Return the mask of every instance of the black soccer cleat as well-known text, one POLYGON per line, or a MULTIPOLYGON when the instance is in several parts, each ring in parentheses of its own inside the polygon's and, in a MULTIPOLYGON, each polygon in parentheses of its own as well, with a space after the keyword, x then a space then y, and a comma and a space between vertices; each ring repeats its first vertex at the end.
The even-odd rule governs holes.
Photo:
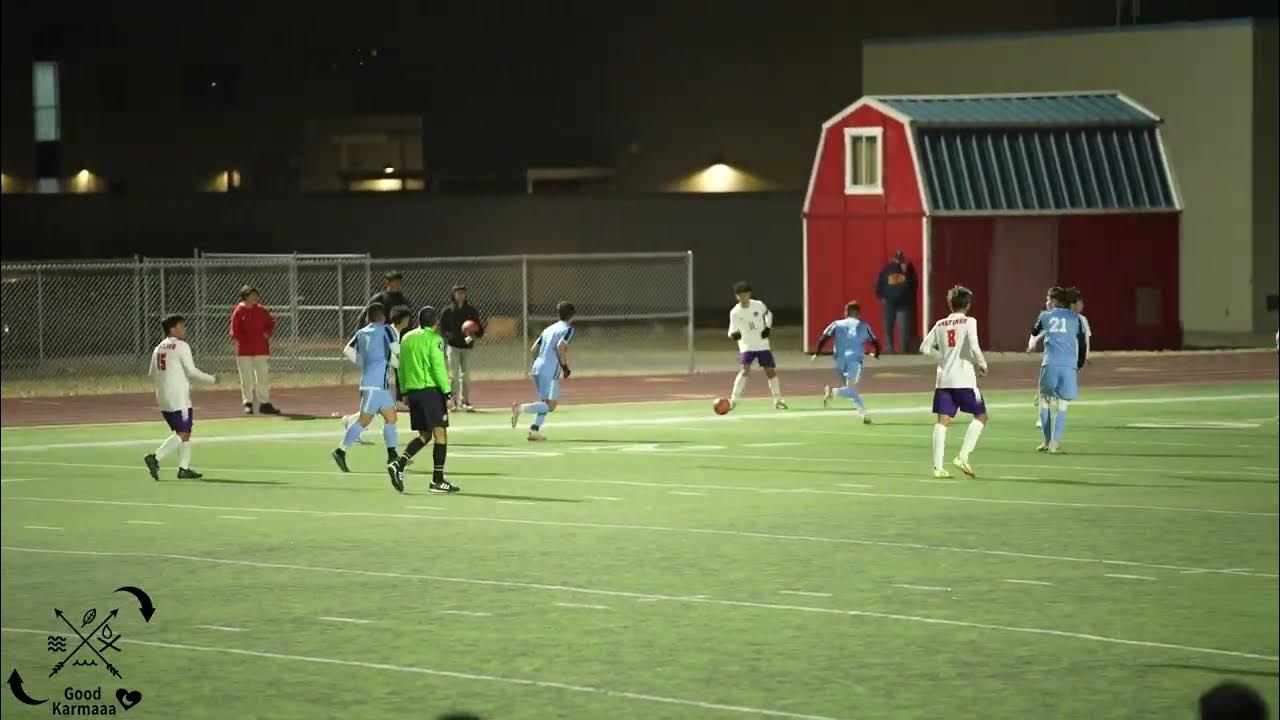
POLYGON ((278 415, 282 413, 273 404, 269 403, 262 403, 257 411, 261 414, 272 415, 278 415))
POLYGON ((429 486, 429 491, 437 493, 453 493, 460 492, 461 488, 459 486, 452 484, 446 480, 442 480, 438 482, 432 481, 429 486))
POLYGON ((158 482, 160 466, 158 460, 154 454, 149 454, 144 457, 144 462, 152 479, 158 482))
POLYGON ((204 475, 188 468, 179 468, 177 475, 178 479, 201 479, 204 475))
POLYGON ((350 473, 346 460, 346 453, 341 449, 336 449, 330 454, 341 471, 345 473, 350 473))
POLYGON ((404 493, 403 473, 403 469, 398 461, 388 463, 387 469, 392 487, 398 492, 404 493))
POLYGON ((243 404, 244 410, 244 414, 248 415, 252 415, 254 412, 253 403, 247 402, 243 404))

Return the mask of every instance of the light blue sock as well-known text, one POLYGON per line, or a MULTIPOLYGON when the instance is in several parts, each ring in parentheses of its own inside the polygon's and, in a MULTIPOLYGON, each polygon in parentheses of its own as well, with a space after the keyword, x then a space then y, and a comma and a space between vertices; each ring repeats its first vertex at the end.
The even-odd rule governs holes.
POLYGON ((833 394, 843 397, 853 399, 856 395, 852 387, 838 387, 833 390, 833 394))
POLYGON ((542 401, 535 402, 526 404, 520 409, 524 412, 535 414, 543 417, 549 410, 547 403, 542 401))
POLYGON ((536 415, 532 428, 535 431, 539 430, 542 426, 545 421, 547 414, 546 412, 541 412, 536 415))
POLYGON ((865 409, 861 396, 855 387, 846 386, 835 389, 834 393, 842 397, 851 399, 859 410, 865 409))
POLYGON ((398 435, 395 423, 385 423, 383 427, 383 435, 385 443, 388 449, 395 450, 398 442, 398 435))
POLYGON ((347 429, 341 446, 343 450, 347 450, 357 442, 361 433, 365 429, 357 422, 353 422, 347 429))
POLYGON ((1054 422, 1052 437, 1054 443, 1061 443, 1065 427, 1067 415, 1067 410, 1059 406, 1054 422))
POLYGON ((1047 444, 1051 441, 1052 425, 1050 419, 1050 410, 1046 407, 1041 407, 1039 413, 1041 423, 1041 427, 1044 439, 1044 443, 1047 444))

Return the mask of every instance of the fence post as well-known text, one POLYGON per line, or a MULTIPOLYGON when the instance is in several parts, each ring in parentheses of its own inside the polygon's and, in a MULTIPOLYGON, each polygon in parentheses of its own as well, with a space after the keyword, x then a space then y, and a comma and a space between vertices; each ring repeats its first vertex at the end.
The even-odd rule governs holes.
POLYGON ((687 342, 689 357, 689 374, 695 373, 696 368, 695 332, 694 315, 694 290, 693 257, 692 251, 687 251, 686 259, 687 271, 686 283, 687 305, 687 342))
POLYGON ((345 307, 344 290, 343 261, 340 259, 335 262, 337 274, 336 280, 338 300, 337 305, 337 327, 338 333, 336 337, 340 341, 344 340, 344 317, 345 307))
POLYGON ((38 346, 38 360, 40 365, 43 365, 45 356, 44 343, 44 330, 45 326, 44 313, 44 305, 43 270, 37 267, 37 324, 38 346))
POLYGON ((135 253, 132 280, 132 302, 131 313, 133 321, 135 356, 141 356, 144 345, 142 337, 142 323, 138 313, 142 310, 143 302, 141 296, 141 258, 135 253))
POLYGON ((523 370, 525 355, 524 349, 529 347, 530 343, 529 320, 529 298, 528 275, 528 256, 522 253, 521 257, 522 307, 521 313, 522 335, 522 342, 521 351, 518 355, 518 370, 523 370))
POLYGON ((300 322, 299 311, 297 261, 296 252, 288 258, 289 268, 288 278, 289 276, 290 310, 292 321, 291 326, 292 352, 295 368, 299 365, 298 359, 300 351, 299 346, 299 326, 300 322))

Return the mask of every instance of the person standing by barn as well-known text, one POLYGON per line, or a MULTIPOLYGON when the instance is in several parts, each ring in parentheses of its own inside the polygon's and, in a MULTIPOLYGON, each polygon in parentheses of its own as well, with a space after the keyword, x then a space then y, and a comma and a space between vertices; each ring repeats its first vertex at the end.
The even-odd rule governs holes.
POLYGON ((912 345, 912 309, 918 286, 916 269, 907 261, 904 250, 898 250, 891 261, 881 271, 876 282, 876 294, 881 302, 885 336, 888 352, 908 352, 912 345), (901 346, 895 343, 895 325, 900 332, 901 346))
POLYGON ((270 401, 270 378, 268 366, 268 359, 270 352, 270 339, 276 327, 275 319, 267 307, 261 304, 259 291, 249 284, 240 289, 240 301, 232 310, 229 325, 229 337, 234 344, 245 415, 256 411, 262 414, 279 414, 278 410, 270 401))
POLYGON ((457 392, 457 407, 465 412, 474 412, 469 393, 470 385, 470 354, 475 340, 483 336, 483 327, 478 310, 468 302, 468 289, 465 285, 457 284, 452 289, 450 302, 440 317, 441 333, 447 342, 448 373, 450 377, 451 385, 457 392), (463 330, 467 322, 474 323, 474 332, 469 333, 463 330))

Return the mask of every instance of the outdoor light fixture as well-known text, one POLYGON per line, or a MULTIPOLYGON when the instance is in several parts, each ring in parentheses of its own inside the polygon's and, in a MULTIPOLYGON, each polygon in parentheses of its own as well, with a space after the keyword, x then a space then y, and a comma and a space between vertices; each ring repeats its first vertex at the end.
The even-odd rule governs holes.
POLYGON ((384 174, 389 174, 387 175, 393 174, 395 170, 394 167, 390 166, 385 166, 383 169, 384 174))

